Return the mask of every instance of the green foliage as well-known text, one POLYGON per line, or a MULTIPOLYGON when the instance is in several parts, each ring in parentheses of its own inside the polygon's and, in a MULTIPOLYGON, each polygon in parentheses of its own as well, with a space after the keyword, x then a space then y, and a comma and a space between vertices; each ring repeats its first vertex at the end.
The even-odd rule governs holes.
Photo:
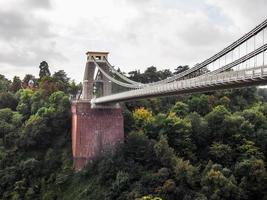
POLYGON ((174 151, 173 149, 169 147, 168 142, 165 136, 162 135, 159 140, 154 146, 154 148, 157 158, 158 161, 160 161, 161 165, 165 167, 170 167, 174 166, 176 159, 175 161, 174 151))
POLYGON ((0 139, 2 139, 2 142, 5 147, 8 148, 15 142, 18 130, 22 123, 22 116, 16 112, 13 112, 10 108, 0 109, 0 139))
POLYGON ((219 96, 225 96, 229 98, 231 102, 229 105, 230 109, 234 111, 240 111, 247 108, 248 107, 259 101, 259 97, 257 94, 257 88, 253 87, 247 87, 249 88, 235 89, 227 90, 223 92, 220 93, 219 96))
POLYGON ((209 153, 211 157, 212 160, 217 163, 222 163, 226 165, 231 163, 232 161, 232 157, 233 151, 231 147, 229 145, 225 144, 218 143, 214 142, 210 147, 210 149, 209 153))
POLYGON ((154 197, 150 195, 149 196, 145 196, 139 199, 140 200, 162 200, 162 199, 158 197, 154 197))
POLYGON ((229 174, 225 175, 223 169, 219 166, 213 165, 210 170, 208 165, 206 169, 205 169, 201 183, 202 187, 202 191, 205 195, 211 199, 240 199, 240 190, 234 177, 235 176, 229 176, 229 174))
POLYGON ((169 70, 167 70, 157 71, 157 68, 153 66, 149 67, 148 67, 142 75, 140 72, 141 71, 133 71, 129 72, 130 78, 133 80, 140 82, 146 83, 158 81, 166 78, 172 76, 172 72, 169 70))
POLYGON ((15 110, 17 106, 18 102, 14 94, 7 92, 3 92, 1 93, 0 94, 0 109, 5 108, 9 108, 13 110, 15 110))
POLYGON ((266 129, 267 127, 267 120, 263 113, 261 113, 261 112, 257 110, 258 109, 254 107, 243 111, 242 114, 242 116, 252 124, 254 125, 255 130, 257 130, 261 128, 266 129))
MULTIPOLYGON (((183 189, 188 189, 187 186, 195 187, 193 186, 197 183, 195 183, 197 180, 196 173, 197 175, 197 168, 190 164, 189 160, 185 161, 183 159, 177 158, 177 162, 175 168, 174 167, 175 178, 182 187, 186 187, 183 189)), ((182 190, 181 192, 183 192, 182 190)))
POLYGON ((154 164, 150 162, 151 158, 153 160, 155 157, 155 153, 153 147, 155 143, 154 141, 150 141, 147 137, 140 132, 136 132, 138 133, 132 133, 128 136, 128 140, 126 141, 127 147, 125 150, 126 155, 132 158, 135 162, 139 162, 145 165, 148 167, 153 165, 154 164))
POLYGON ((50 128, 48 127, 47 126, 47 121, 44 119, 36 115, 32 115, 26 123, 24 129, 22 133, 22 136, 19 143, 22 148, 23 146, 23 149, 27 149, 33 147, 41 147, 39 148, 45 147, 49 144, 50 144, 52 138, 51 137, 52 132, 50 128))
POLYGON ((9 89, 10 85, 10 81, 9 80, 5 78, 6 77, 0 74, 0 92, 7 92, 9 89))
POLYGON ((189 113, 189 109, 188 105, 182 102, 177 102, 173 107, 171 110, 171 112, 173 112, 179 117, 184 117, 189 113))
POLYGON ((211 105, 209 105, 209 100, 207 95, 200 95, 199 97, 197 96, 193 96, 193 97, 189 99, 187 103, 189 107, 189 110, 192 112, 196 112, 202 115, 204 115, 208 113, 209 113, 210 109, 211 109, 211 105))
POLYGON ((18 91, 17 96, 18 94, 19 102, 17 107, 17 111, 21 114, 27 118, 31 115, 31 97, 33 96, 34 92, 31 90, 29 89, 26 89, 18 91))
POLYGON ((22 86, 22 82, 19 77, 15 76, 14 77, 12 83, 10 87, 11 92, 15 93, 19 90, 20 90, 22 86))
POLYGON ((173 147, 178 155, 190 159, 194 159, 194 155, 193 152, 195 148, 195 146, 192 142, 191 133, 192 135, 192 127, 190 121, 187 119, 182 119, 178 117, 173 113, 170 113, 164 122, 164 130, 163 134, 166 134, 168 138, 168 141, 171 147, 173 147))
MULTIPOLYGON (((61 91, 50 94, 40 88, 38 89, 21 89, 16 94, 4 92, 0 94, 0 102, 1 106, 0 113, 0 199, 52 199, 59 198, 59 185, 65 183, 72 171, 72 167, 70 141, 70 106, 69 95, 61 91)), ((16 92, 18 85, 14 85, 18 78, 14 78, 12 91, 16 92)), ((29 74, 27 77, 32 78, 29 74)))
POLYGON ((192 129, 192 132, 191 137, 193 142, 196 146, 196 152, 195 150, 198 159, 203 159, 207 154, 207 145, 209 141, 209 130, 207 121, 197 113, 195 111, 194 113, 190 113, 187 117, 190 121, 192 129))
POLYGON ((230 112, 223 106, 220 105, 220 106, 215 107, 212 111, 205 116, 206 121, 207 120, 209 128, 212 133, 213 137, 220 141, 224 139, 225 128, 227 128, 224 126, 224 122, 226 118, 226 117, 230 116, 230 112))
MULTIPOLYGON (((0 199, 43 199, 86 200, 90 199, 123 200, 127 199, 170 200, 184 200, 195 199, 199 200, 216 199, 267 199, 267 174, 266 170, 267 142, 267 105, 254 88, 216 92, 205 94, 180 97, 157 98, 132 102, 123 105, 125 125, 125 142, 114 150, 107 149, 103 156, 88 165, 84 170, 75 173, 72 167, 71 144, 71 126, 70 97, 75 96, 81 87, 70 80, 64 71, 61 70, 50 76, 50 72, 45 72, 40 80, 36 80, 32 75, 26 75, 21 84, 27 83, 32 78, 35 82, 35 87, 30 89, 19 89, 20 79, 15 76, 12 83, 0 75, 0 199)), ((172 74, 168 69, 159 71, 154 67, 150 67, 143 73, 136 71, 131 73, 132 80, 147 82, 164 79, 172 74)), ((186 66, 177 67, 175 74, 186 68, 186 66)), ((261 95, 266 93, 263 88, 261 95)))
POLYGON ((136 127, 141 128, 144 126, 151 124, 153 121, 153 117, 152 112, 142 107, 140 108, 139 108, 135 110, 134 110, 133 114, 133 118, 135 122, 136 127))
POLYGON ((72 96, 72 97, 77 95, 78 91, 81 90, 81 84, 76 85, 74 81, 71 81, 70 83, 70 78, 68 78, 66 74, 63 70, 59 70, 59 71, 54 73, 52 77, 50 76, 44 76, 40 79, 39 84, 39 88, 43 90, 44 91, 46 96, 48 96, 55 92, 60 91, 61 91, 72 96))
POLYGON ((266 198, 266 192, 267 186, 266 182, 267 178, 266 169, 264 163, 264 161, 260 159, 250 158, 252 159, 247 159, 237 163, 235 168, 235 172, 236 176, 240 182, 239 186, 243 191, 243 196, 248 199, 262 199, 266 198))
POLYGON ((24 77, 22 82, 25 83, 23 84, 27 86, 30 80, 34 81, 35 83, 37 81, 35 77, 36 76, 34 76, 30 74, 26 74, 24 77))
POLYGON ((41 90, 42 88, 43 92, 44 90, 47 96, 48 96, 57 91, 64 91, 66 90, 65 86, 63 82, 58 82, 56 78, 48 76, 44 76, 40 81, 39 86, 41 90))

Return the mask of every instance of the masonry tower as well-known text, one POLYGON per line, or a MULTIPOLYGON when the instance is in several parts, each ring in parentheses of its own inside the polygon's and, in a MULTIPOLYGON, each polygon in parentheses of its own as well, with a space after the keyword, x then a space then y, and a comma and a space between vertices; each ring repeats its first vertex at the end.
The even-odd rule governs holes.
POLYGON ((81 98, 72 102, 72 148, 75 170, 81 170, 86 164, 102 154, 106 151, 111 151, 120 143, 124 141, 123 118, 121 109, 118 104, 95 106, 91 104, 91 99, 97 96, 111 95, 112 83, 96 68, 95 61, 98 65, 106 73, 110 73, 108 65, 106 63, 106 59, 108 59, 108 52, 87 52, 87 60, 84 74, 83 87, 81 98))

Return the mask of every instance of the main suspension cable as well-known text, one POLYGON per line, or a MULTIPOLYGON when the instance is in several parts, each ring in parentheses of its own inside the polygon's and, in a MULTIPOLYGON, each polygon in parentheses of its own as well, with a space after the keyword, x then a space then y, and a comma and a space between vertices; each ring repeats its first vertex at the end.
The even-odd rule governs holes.
POLYGON ((142 88, 141 85, 135 85, 122 82, 115 79, 106 73, 97 63, 95 59, 96 58, 92 58, 95 65, 102 74, 108 79, 112 82, 124 87, 131 88, 135 89, 142 88))
POLYGON ((122 74, 117 71, 108 61, 104 56, 104 59, 105 61, 108 66, 112 71, 113 72, 118 76, 125 81, 134 85, 139 85, 137 86, 141 85, 145 85, 145 84, 138 82, 132 80, 128 78, 122 74))

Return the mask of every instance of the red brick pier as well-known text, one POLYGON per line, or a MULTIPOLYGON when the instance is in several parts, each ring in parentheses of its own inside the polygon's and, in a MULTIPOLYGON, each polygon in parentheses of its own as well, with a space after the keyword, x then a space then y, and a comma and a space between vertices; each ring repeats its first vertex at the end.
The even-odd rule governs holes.
POLYGON ((72 103, 72 150, 73 154, 74 166, 75 170, 81 170, 86 164, 102 154, 102 153, 115 147, 117 143, 123 142, 124 138, 123 117, 121 108, 97 108, 91 109, 91 104, 87 101, 76 101, 72 103))

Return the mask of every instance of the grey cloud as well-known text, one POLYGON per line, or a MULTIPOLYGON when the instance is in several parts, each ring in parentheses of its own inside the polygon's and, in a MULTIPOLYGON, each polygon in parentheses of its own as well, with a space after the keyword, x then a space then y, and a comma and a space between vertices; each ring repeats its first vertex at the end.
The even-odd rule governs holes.
MULTIPOLYGON (((97 15, 90 13, 82 13, 68 5, 65 7, 64 1, 54 0, 58 3, 47 0, 17 0, 18 2, 12 10, 3 12, 0 7, 0 49, 4 49, 0 54, 0 74, 3 70, 2 63, 8 63, 4 66, 17 66, 18 71, 25 69, 29 70, 39 64, 42 59, 46 60, 50 63, 56 63, 60 66, 66 60, 64 56, 71 58, 68 63, 64 63, 66 71, 69 70, 73 75, 82 74, 73 70, 73 66, 83 65, 84 52, 89 49, 107 50, 111 52, 110 58, 115 60, 114 64, 125 66, 135 66, 139 68, 153 64, 157 66, 174 66, 178 64, 194 64, 202 61, 220 50, 246 32, 242 27, 251 28, 258 23, 259 15, 266 16, 267 5, 266 0, 257 0, 253 1, 249 0, 201 0, 178 1, 170 0, 113 0, 112 3, 118 14, 110 10, 98 10, 97 15), (39 13, 49 15, 51 10, 52 15, 47 17, 50 21, 40 18, 39 13), (211 13, 206 9, 210 7, 216 10, 211 13), (58 46, 65 50, 63 56, 58 46), (64 19, 64 14, 68 15, 68 19, 64 19), (125 15, 129 9, 129 16, 125 15), (116 17, 109 18, 109 14, 116 17), (53 31, 57 29, 58 33, 53 31)), ((94 2, 87 1, 89 5, 93 7, 94 2)), ((86 1, 76 2, 80 5, 86 1)), ((131 68, 124 68, 124 70, 131 70, 131 68)))
POLYGON ((55 45, 53 42, 47 41, 36 41, 31 43, 25 42, 20 42, 19 46, 14 44, 15 43, 9 45, 9 51, 4 51, 0 53, 0 63, 6 63, 10 65, 20 66, 27 67, 31 67, 38 64, 40 61, 45 60, 66 60, 66 58, 60 53, 55 50, 55 45))
MULTIPOLYGON (((186 12, 177 8, 171 8, 163 10, 161 8, 157 9, 152 9, 148 8, 139 12, 139 16, 128 23, 120 37, 123 43, 129 43, 130 48, 139 48, 137 53, 139 57, 150 54, 150 59, 154 56, 154 61, 167 66, 167 63, 188 64, 195 64, 202 61, 223 48, 236 39, 236 32, 230 28, 225 26, 225 24, 216 24, 211 20, 208 17, 205 12, 194 13, 190 12, 186 12)), ((144 60, 147 58, 141 58, 144 60)))
MULTIPOLYGON (((65 60, 62 54, 56 50, 56 45, 57 35, 51 30, 48 22, 40 18, 30 11, 24 12, 15 9, 6 11, 0 10, 0 48, 6 50, 0 52, 0 63, 6 63, 10 65, 23 66, 31 66, 35 64, 40 62, 40 60, 47 59, 57 60, 60 59, 65 60)), ((46 4, 34 5, 35 6, 46 6, 46 4)), ((33 0, 28 0, 27 3, 33 2, 33 0)), ((49 2, 48 0, 43 2, 49 2)))
POLYGON ((42 38, 53 37, 54 34, 49 30, 49 24, 45 21, 41 19, 39 19, 34 16, 30 14, 26 14, 22 12, 2 11, 0 11, 0 37, 3 39, 15 39, 22 38, 29 39, 36 38, 34 39, 42 38))
POLYGON ((238 27, 246 30, 248 28, 247 27, 256 25, 265 19, 266 19, 267 14, 266 16, 267 5, 266 0, 234 0, 236 1, 230 0, 225 0, 223 1, 219 0, 207 0, 207 3, 220 9, 220 11, 224 14, 226 18, 228 18, 232 21, 234 25, 238 27))
POLYGON ((124 5, 131 6, 137 8, 138 8, 139 11, 144 10, 151 7, 153 7, 161 0, 117 0, 113 2, 118 5, 124 5))
POLYGON ((24 0, 24 4, 25 4, 30 7, 33 8, 49 9, 52 7, 51 4, 50 0, 24 0))
POLYGON ((122 0, 122 2, 126 2, 127 3, 128 2, 134 4, 143 4, 141 5, 147 4, 152 2, 152 0, 122 0))
POLYGON ((194 46, 200 46, 219 45, 224 44, 232 39, 233 41, 233 33, 230 32, 226 29, 207 22, 194 21, 193 23, 189 23, 189 25, 183 29, 178 31, 177 36, 178 36, 187 44, 194 46))

